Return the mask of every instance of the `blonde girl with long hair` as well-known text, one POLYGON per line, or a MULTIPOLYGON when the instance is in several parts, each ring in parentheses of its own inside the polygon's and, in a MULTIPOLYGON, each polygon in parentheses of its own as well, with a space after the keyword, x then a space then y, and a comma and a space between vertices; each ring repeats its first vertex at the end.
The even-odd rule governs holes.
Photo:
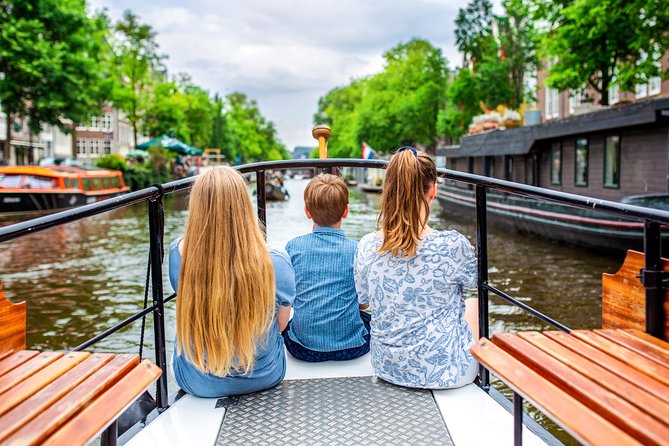
POLYGON ((477 264, 473 247, 466 237, 456 231, 434 231, 428 224, 430 206, 437 194, 437 175, 435 163, 429 156, 410 147, 402 147, 392 157, 387 167, 378 222, 379 230, 363 237, 359 243, 354 266, 356 288, 360 304, 369 304, 372 312, 371 329, 371 359, 375 374, 384 380, 400 385, 419 388, 449 388, 460 387, 473 381, 477 372, 477 363, 470 353, 470 349, 478 335, 477 299, 464 299, 463 288, 473 288, 477 282, 477 264))
POLYGON ((202 397, 218 397, 248 393, 272 387, 282 382, 286 366, 283 340, 279 333, 286 327, 295 293, 294 272, 286 252, 267 248, 252 206, 245 179, 234 168, 218 167, 200 176, 193 185, 189 200, 189 212, 183 236, 172 242, 169 253, 169 276, 172 286, 177 292, 177 332, 173 366, 177 384, 188 393, 202 397))

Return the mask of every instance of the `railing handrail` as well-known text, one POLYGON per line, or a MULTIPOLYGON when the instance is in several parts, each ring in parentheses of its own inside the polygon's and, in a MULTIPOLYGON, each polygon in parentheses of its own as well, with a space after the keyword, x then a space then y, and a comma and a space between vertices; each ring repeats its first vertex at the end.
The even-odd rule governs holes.
MULTIPOLYGON (((656 209, 582 196, 483 176, 440 168, 438 172, 440 177, 486 187, 496 190, 539 199, 567 204, 578 208, 597 211, 625 218, 648 220, 664 225, 669 225, 669 212, 656 209)), ((49 228, 156 198, 160 193, 160 189, 154 185, 144 189, 102 201, 44 216, 0 228, 0 243, 22 236, 44 230, 49 228)), ((259 171, 298 168, 356 167, 363 168, 385 168, 387 161, 382 160, 343 159, 313 159, 270 161, 252 163, 234 167, 244 174, 259 171)), ((162 184, 164 193, 170 193, 190 188, 196 177, 195 176, 162 184)))

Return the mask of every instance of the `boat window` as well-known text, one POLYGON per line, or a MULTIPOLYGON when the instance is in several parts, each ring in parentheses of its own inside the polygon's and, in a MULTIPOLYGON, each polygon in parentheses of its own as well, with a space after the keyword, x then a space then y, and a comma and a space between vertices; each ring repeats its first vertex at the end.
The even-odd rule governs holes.
POLYGON ((17 188, 20 186, 22 175, 12 175, 0 174, 0 187, 9 188, 17 188))
POLYGON ((91 182, 89 178, 82 178, 82 181, 83 189, 89 191, 87 190, 91 190, 91 182))
POLYGON ((64 184, 66 188, 79 188, 78 181, 78 179, 74 178, 64 178, 64 184))
POLYGON ((551 158, 550 175, 551 185, 562 185, 562 147, 561 142, 553 142, 551 148, 551 158))
POLYGON ((111 180, 111 187, 115 188, 119 187, 119 184, 118 177, 112 177, 111 180))
POLYGON ((486 157, 485 164, 485 175, 489 177, 495 177, 495 158, 493 157, 486 157))
POLYGON ((533 155, 528 155, 525 160, 525 183, 529 185, 536 185, 535 170, 535 159, 533 155))
POLYGON ((95 177, 97 178, 93 178, 93 188, 97 190, 97 189, 101 189, 102 184, 101 182, 101 178, 99 178, 95 177))
POLYGON ((510 155, 505 155, 504 158, 504 176, 505 180, 509 181, 513 181, 513 159, 510 155))
POLYGON ((621 161, 620 140, 620 136, 610 136, 606 138, 605 147, 604 172, 604 187, 609 188, 620 188, 620 165, 621 161))
POLYGON ((110 179, 108 177, 104 177, 103 179, 102 177, 102 184, 104 189, 106 189, 110 187, 110 179))
POLYGON ((56 187, 56 181, 53 179, 48 177, 38 176, 26 175, 23 184, 22 188, 49 188, 56 187))
POLYGON ((588 159, 589 157, 588 138, 578 138, 575 142, 575 177, 574 182, 575 186, 586 187, 588 186, 588 159))

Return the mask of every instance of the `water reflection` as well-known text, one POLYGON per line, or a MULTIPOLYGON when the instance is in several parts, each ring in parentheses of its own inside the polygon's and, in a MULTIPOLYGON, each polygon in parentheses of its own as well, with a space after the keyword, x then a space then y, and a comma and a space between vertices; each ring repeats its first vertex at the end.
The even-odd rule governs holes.
MULTIPOLYGON (((135 312, 142 306, 149 247, 146 203, 71 223, 3 244, 0 253, 0 274, 7 296, 14 301, 28 300, 28 346, 40 349, 65 349, 73 347, 135 312)), ((558 244, 541 239, 501 232, 491 228, 489 232, 490 283, 575 328, 593 328, 601 325, 601 273, 617 271, 621 259, 558 244)), ((269 202, 267 208, 267 230, 269 244, 283 246, 290 238, 311 231, 311 223, 304 214, 302 195, 306 180, 286 180, 292 199, 285 202, 269 202)), ((351 211, 343 226, 348 236, 357 239, 375 229, 380 196, 352 189, 351 194, 351 211)), ((547 328, 540 321, 493 296, 491 303, 491 331, 547 328)), ((167 197, 165 204, 166 244, 182 233, 186 215, 187 193, 178 193, 167 197)), ((455 229, 466 234, 475 245, 474 221, 440 217, 440 209, 436 204, 432 211, 431 224, 438 229, 455 229)), ((132 351, 137 348, 138 330, 136 325, 97 346, 114 351, 132 351)), ((173 334, 174 309, 170 307, 167 316, 168 335, 173 334)), ((165 294, 172 293, 165 275, 165 294)), ((16 219, 3 219, 0 225, 12 223, 16 219)))

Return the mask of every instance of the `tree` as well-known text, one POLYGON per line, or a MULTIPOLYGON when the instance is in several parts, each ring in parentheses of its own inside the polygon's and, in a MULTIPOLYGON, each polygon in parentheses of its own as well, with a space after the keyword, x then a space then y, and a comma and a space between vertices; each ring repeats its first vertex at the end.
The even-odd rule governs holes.
POLYGON ((197 147, 205 147, 211 139, 212 123, 212 104, 208 92, 193 83, 188 75, 181 76, 180 87, 187 104, 184 113, 187 135, 186 140, 188 143, 197 147))
POLYGON ((336 158, 354 157, 359 158, 361 154, 361 147, 362 141, 359 135, 359 111, 363 93, 367 79, 353 80, 349 85, 332 89, 324 96, 319 99, 318 110, 314 117, 314 125, 323 124, 329 125, 332 131, 328 146, 329 156, 336 158))
POLYGON ((243 93, 230 93, 226 98, 223 119, 221 146, 222 154, 228 159, 234 161, 240 160, 253 161, 284 159, 289 157, 288 153, 283 145, 278 140, 273 123, 267 122, 261 114, 256 102, 247 98, 243 93))
MULTIPOLYGON (((38 2, 29 2, 17 0, 5 0, 0 3, 0 101, 7 116, 7 132, 4 153, 5 160, 10 157, 11 124, 13 117, 20 116, 27 117, 30 131, 35 134, 40 133, 43 123, 54 125, 67 132, 72 132, 65 120, 77 122, 85 120, 95 111, 99 98, 102 82, 100 64, 103 42, 104 16, 87 17, 84 0, 45 0, 38 2)), ((32 162, 32 150, 27 156, 32 162)))
POLYGON ((479 81, 474 73, 470 70, 465 68, 460 70, 448 87, 446 95, 447 104, 444 110, 440 114, 438 120, 438 130, 440 134, 448 135, 456 141, 462 134, 466 133, 469 125, 472 121, 473 117, 481 113, 480 103, 482 99, 478 86, 479 81))
MULTIPOLYGON (((661 74, 657 61, 669 48, 669 4, 664 0, 562 0, 558 2, 547 2, 543 0, 535 0, 539 7, 539 17, 550 25, 542 39, 542 55, 553 62, 546 80, 547 85, 560 90, 581 89, 586 85, 599 93, 601 105, 608 105, 608 90, 613 85, 619 85, 622 90, 631 90, 635 84, 647 82, 648 78, 661 74)), ((667 77, 668 70, 662 74, 667 77)))
POLYGON ((511 96, 507 104, 511 109, 516 109, 528 99, 532 99, 532 93, 527 91, 526 86, 527 73, 535 71, 538 65, 537 51, 538 35, 532 17, 533 11, 530 4, 521 0, 503 0, 502 4, 505 10, 505 14, 495 17, 498 29, 501 58, 508 67, 511 92, 511 96))
POLYGON ((134 137, 134 144, 135 148, 138 142, 139 124, 144 115, 150 95, 150 87, 156 78, 158 72, 162 70, 162 57, 157 53, 158 49, 155 32, 150 25, 140 23, 139 18, 129 10, 125 10, 122 20, 115 25, 116 37, 114 45, 116 65, 118 68, 116 89, 114 93, 114 104, 126 113, 128 119, 133 129, 134 137))
POLYGON ((465 66, 470 62, 476 63, 482 60, 485 55, 489 55, 496 52, 498 47, 493 37, 493 24, 492 3, 488 0, 473 0, 463 9, 459 9, 458 15, 455 21, 455 35, 456 45, 458 49, 463 55, 463 66, 465 66))
POLYGON ((172 81, 160 82, 153 85, 143 121, 143 128, 151 137, 155 137, 165 134, 172 134, 179 139, 186 140, 188 134, 188 130, 185 116, 185 112, 188 106, 188 100, 181 92, 177 83, 172 81))
POLYGON ((436 148, 437 138, 437 117, 444 104, 444 95, 447 82, 446 71, 446 61, 439 50, 424 40, 414 39, 406 43, 401 43, 384 54, 386 61, 384 71, 368 79, 360 104, 359 139, 367 141, 377 150, 382 152, 391 150, 405 144, 421 144, 432 150, 436 148))

